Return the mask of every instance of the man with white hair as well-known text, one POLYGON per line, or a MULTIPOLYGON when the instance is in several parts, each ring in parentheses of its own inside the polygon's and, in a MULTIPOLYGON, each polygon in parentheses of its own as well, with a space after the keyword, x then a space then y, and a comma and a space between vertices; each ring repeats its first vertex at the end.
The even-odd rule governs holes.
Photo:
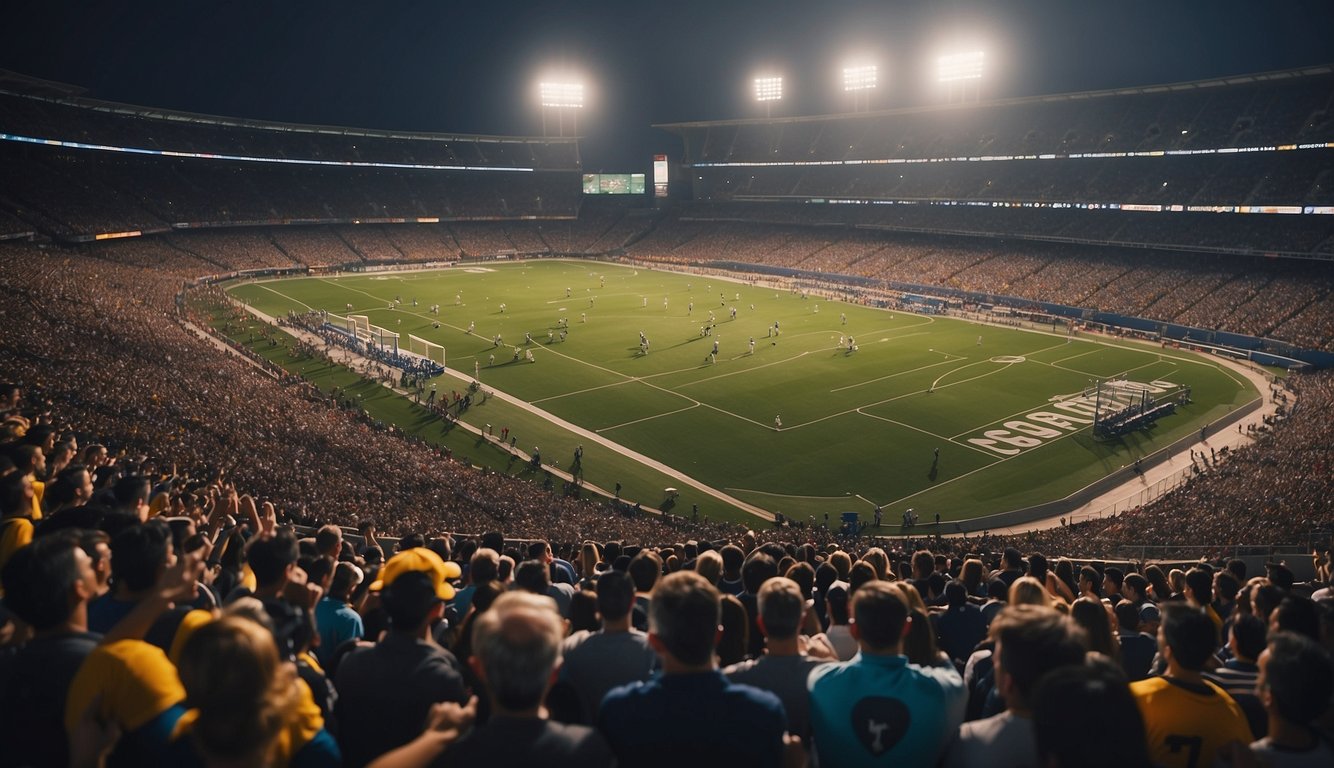
POLYGON ((609 766, 613 763, 611 749, 598 733, 587 726, 562 724, 549 720, 543 703, 561 659, 560 648, 565 629, 552 598, 514 590, 501 595, 486 612, 479 615, 473 629, 473 657, 469 664, 486 691, 491 703, 491 718, 447 750, 448 764, 477 765, 609 766))

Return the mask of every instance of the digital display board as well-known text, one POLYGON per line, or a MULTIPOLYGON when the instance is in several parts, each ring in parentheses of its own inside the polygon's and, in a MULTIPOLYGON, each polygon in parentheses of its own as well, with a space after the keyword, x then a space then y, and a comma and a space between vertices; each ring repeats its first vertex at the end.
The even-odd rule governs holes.
POLYGON ((646 179, 645 174, 583 174, 582 179, 583 194, 604 194, 609 195, 632 194, 644 194, 646 189, 646 179))

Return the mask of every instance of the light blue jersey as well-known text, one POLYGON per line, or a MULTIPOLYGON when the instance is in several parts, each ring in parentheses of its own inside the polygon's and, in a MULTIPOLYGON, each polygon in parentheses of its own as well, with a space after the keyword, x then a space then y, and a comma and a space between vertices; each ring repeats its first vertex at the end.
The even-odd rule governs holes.
POLYGON ((868 655, 860 653, 850 661, 824 665, 812 671, 808 683, 810 694, 810 717, 815 747, 821 765, 845 768, 892 766, 899 768, 934 766, 963 721, 967 697, 961 676, 953 667, 922 667, 909 663, 904 655, 868 655))

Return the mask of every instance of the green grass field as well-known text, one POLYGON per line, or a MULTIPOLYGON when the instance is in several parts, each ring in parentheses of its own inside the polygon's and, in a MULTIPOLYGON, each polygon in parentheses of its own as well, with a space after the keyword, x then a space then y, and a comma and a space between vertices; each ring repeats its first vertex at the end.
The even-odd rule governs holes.
MULTIPOLYGON (((656 507, 666 486, 681 487, 680 512, 696 502, 704 515, 742 520, 745 513, 624 455, 623 446, 745 502, 797 519, 884 507, 887 524, 911 506, 923 521, 977 517, 1060 498, 1165 445, 1258 396, 1243 378, 1199 356, 1147 346, 1114 344, 852 305, 709 277, 574 261, 545 261, 425 272, 294 279, 237 285, 231 292, 272 316, 315 308, 346 315, 347 304, 379 327, 436 341, 446 347, 449 368, 471 375, 477 364, 484 387, 509 393, 543 411, 536 415, 495 397, 464 415, 469 424, 509 427, 525 451, 539 445, 547 462, 568 467, 576 445, 583 444, 585 479, 656 507), (1188 385, 1194 401, 1151 429, 1114 442, 1095 441, 1082 395, 1092 379, 1126 380, 1129 387, 1148 386, 1163 400, 1188 385), (611 445, 599 444, 547 420, 544 413, 591 431, 611 445), (534 362, 513 361, 513 345, 532 351, 534 362), (700 335, 712 311, 718 322, 710 335, 700 335), (639 332, 650 341, 649 354, 640 354, 639 332), (439 330, 427 307, 439 303, 439 330), (568 320, 568 336, 559 340, 561 318, 568 320), (767 335, 777 321, 779 336, 767 335)), ((421 413, 403 405, 401 426, 425 429, 421 413)), ((461 382, 446 375, 441 390, 462 389, 461 382)))

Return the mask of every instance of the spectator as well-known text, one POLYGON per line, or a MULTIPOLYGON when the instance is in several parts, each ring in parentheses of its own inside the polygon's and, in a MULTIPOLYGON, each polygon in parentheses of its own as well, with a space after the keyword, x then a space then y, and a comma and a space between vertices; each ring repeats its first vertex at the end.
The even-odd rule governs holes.
POLYGON ((95 595, 96 579, 91 560, 80 546, 76 533, 60 532, 42 538, 16 552, 2 572, 6 607, 25 622, 33 631, 33 638, 16 653, 0 656, 0 744, 5 745, 0 765, 68 766, 68 739, 63 726, 67 691, 79 666, 97 644, 101 636, 87 631, 87 605, 95 595))
POLYGON ((630 616, 635 596, 634 584, 625 572, 607 571, 599 577, 596 585, 598 610, 602 620, 602 628, 594 632, 577 632, 565 640, 562 646, 563 661, 559 678, 574 689, 581 707, 580 723, 595 724, 602 700, 609 691, 619 686, 649 679, 657 665, 657 656, 648 643, 648 635, 631 627, 630 616))
POLYGON ((478 585, 495 581, 498 577, 500 554, 494 550, 486 548, 478 548, 469 560, 467 572, 468 584, 462 588, 457 590, 455 596, 450 605, 455 608, 459 616, 466 616, 471 606, 471 602, 478 585))
POLYGON ((543 704, 561 657, 562 622, 553 600, 545 596, 511 592, 499 597, 474 625, 474 655, 471 664, 478 679, 483 682, 491 702, 491 718, 446 750, 448 763, 460 765, 537 765, 575 768, 613 765, 612 753, 600 734, 585 726, 556 723, 546 718, 543 704))
POLYGON ((317 531, 315 537, 316 554, 331 557, 336 563, 339 559, 344 547, 342 529, 335 525, 329 524, 320 527, 317 531))
POLYGON ((1003 568, 992 577, 998 578, 1010 587, 1016 580, 1024 575, 1024 561, 1022 555, 1018 549, 1009 546, 1004 552, 1002 558, 1003 568))
POLYGON ((111 542, 111 591, 90 603, 88 610, 88 623, 91 631, 103 634, 110 631, 122 619, 130 613, 139 602, 151 594, 156 583, 165 571, 177 561, 171 545, 171 535, 166 523, 156 519, 127 529, 116 535, 111 542))
POLYGON ((431 627, 441 619, 445 602, 454 596, 448 579, 459 576, 457 564, 444 562, 435 553, 422 547, 397 552, 384 566, 370 590, 380 593, 388 616, 389 630, 378 643, 359 648, 341 660, 334 682, 339 695, 335 710, 340 727, 339 741, 348 766, 361 766, 383 753, 414 740, 434 703, 445 701, 463 703, 467 699, 459 665, 453 654, 434 643, 431 627))
POLYGON ((908 607, 900 592, 887 582, 874 581, 862 586, 854 595, 852 633, 859 643, 860 654, 851 661, 825 665, 812 672, 809 680, 812 730, 816 752, 822 765, 856 766, 865 765, 935 765, 963 719, 966 697, 961 676, 953 667, 921 667, 909 664, 901 649, 910 624, 908 607))
POLYGON ((793 580, 783 577, 768 579, 761 587, 758 596, 759 619, 758 628, 764 639, 764 654, 755 659, 732 665, 722 671, 731 682, 752 686, 774 693, 782 703, 787 717, 787 732, 808 741, 810 734, 807 680, 811 671, 828 660, 806 655, 799 631, 807 606, 798 586, 793 580))
POLYGON ((340 766, 340 753, 303 685, 299 687, 294 668, 282 660, 273 636, 264 627, 247 618, 228 616, 198 628, 183 645, 178 669, 188 711, 178 720, 165 760, 165 764, 258 764, 320 766, 340 766))
POLYGON ((335 568, 333 578, 329 589, 316 606, 315 617, 320 639, 316 654, 321 665, 328 667, 339 649, 347 642, 359 640, 364 636, 364 626, 360 615, 351 605, 351 596, 364 579, 363 571, 352 562, 339 562, 335 568))
POLYGON ((1112 620, 1109 614, 1112 610, 1104 602, 1087 597, 1080 597, 1070 607, 1071 618, 1086 631, 1089 649, 1106 656, 1116 663, 1121 663, 1121 652, 1117 634, 1112 625, 1112 620))
POLYGON ((748 644, 746 650, 748 656, 755 658, 763 654, 764 638, 758 627, 758 593, 763 584, 779 575, 777 563, 770 555, 758 550, 753 552, 746 558, 741 571, 743 590, 737 597, 745 608, 748 619, 748 644))
POLYGON ((1288 631, 1298 633, 1317 641, 1321 640, 1320 620, 1317 605, 1308 598, 1290 594, 1282 599, 1270 614, 1269 621, 1269 633, 1288 631))
POLYGON ((555 601, 563 618, 569 619, 570 606, 574 593, 572 584, 552 584, 550 580, 551 571, 549 565, 539 560, 524 560, 518 567, 515 573, 514 587, 535 594, 550 597, 555 601))
POLYGON ((1087 565, 1080 568, 1079 575, 1079 597, 1088 597, 1099 601, 1102 599, 1102 589, 1103 579, 1096 569, 1087 565))
POLYGON ((1123 572, 1120 568, 1112 567, 1106 567, 1103 573, 1103 581, 1102 588, 1104 599, 1109 600, 1113 606, 1124 598, 1122 591, 1125 577, 1123 572))
POLYGON ((1267 719, 1262 705, 1256 693, 1256 685, 1259 673, 1257 659, 1266 648, 1267 630, 1263 622, 1253 615, 1246 614, 1236 617, 1230 628, 1227 646, 1232 656, 1218 668, 1203 674, 1204 679, 1215 684, 1235 700, 1246 716, 1253 735, 1258 739, 1267 735, 1267 719))
POLYGON ((945 588, 945 595, 948 607, 945 612, 935 615, 935 625, 938 636, 940 648, 957 664, 962 667, 977 646, 987 635, 988 623, 981 610, 969 602, 966 588, 962 582, 950 581, 945 588))
POLYGON ((783 758, 786 717, 779 699, 770 692, 728 682, 714 664, 714 650, 720 618, 720 596, 717 590, 694 572, 681 571, 663 578, 654 592, 650 613, 650 644, 661 658, 662 674, 649 681, 620 687, 607 694, 600 711, 598 723, 621 764, 639 766, 723 765, 732 766, 777 766, 783 758))
MULTIPOLYGON (((1213 606, 1213 578, 1209 572, 1199 568, 1192 568, 1185 574, 1183 594, 1188 604, 1205 612, 1215 627, 1216 635, 1220 635, 1223 627, 1223 620, 1213 606)), ((1216 636, 1215 643, 1219 642, 1216 636)))
POLYGON ((742 581, 741 571, 746 553, 739 547, 733 544, 728 544, 719 550, 723 563, 723 571, 717 586, 719 590, 725 594, 739 595, 744 588, 742 581))
POLYGON ((655 552, 644 550, 634 555, 628 566, 628 572, 634 583, 636 592, 635 605, 632 616, 632 622, 637 630, 644 631, 648 630, 649 618, 650 597, 655 585, 662 574, 663 566, 661 558, 655 552))
POLYGON ((1125 574, 1121 587, 1122 597, 1133 604, 1137 609, 1147 600, 1148 582, 1143 575, 1136 573, 1125 574))
POLYGON ((1334 746, 1312 726, 1329 707, 1334 690, 1334 668, 1328 655, 1318 644, 1306 637, 1288 632, 1279 632, 1271 638, 1268 647, 1259 655, 1256 693, 1262 703, 1268 719, 1268 735, 1251 744, 1251 749, 1262 764, 1274 768, 1334 765, 1334 746))
POLYGON ((1104 660, 1093 660, 1083 665, 1060 667, 1042 679, 1033 695, 1033 726, 1038 758, 1034 764, 1054 768, 1124 768, 1155 765, 1146 747, 1145 722, 1120 668, 1104 660))
POLYGON ((1147 731, 1150 754, 1155 763, 1166 768, 1195 766, 1201 755, 1216 755, 1219 749, 1234 739, 1248 744, 1252 739, 1245 716, 1233 700, 1219 688, 1203 678, 1201 671, 1215 647, 1216 633, 1213 622, 1201 609, 1186 605, 1169 605, 1164 610, 1158 636, 1158 644, 1167 666, 1165 675, 1131 683, 1131 689, 1140 708, 1147 731))
POLYGON ((1082 665, 1086 649, 1084 634, 1071 620, 1052 609, 1034 606, 1015 606, 1003 610, 991 627, 991 637, 995 641, 994 670, 996 688, 1005 702, 1005 712, 992 717, 963 724, 944 761, 945 768, 984 766, 1039 766, 1032 722, 1033 691, 1045 674, 1061 667, 1082 665))
POLYGON ((34 529, 32 514, 32 501, 34 497, 33 480, 30 475, 12 471, 0 478, 0 553, 0 568, 3 568, 13 554, 32 541, 34 529))
POLYGON ((1148 677, 1153 660, 1158 651, 1155 637, 1140 630, 1140 610, 1132 599, 1125 599, 1118 603, 1114 609, 1118 630, 1117 638, 1121 653, 1121 663, 1128 679, 1132 682, 1148 677))
POLYGON ((848 661, 857 653, 858 647, 857 641, 852 634, 849 622, 850 616, 848 598, 848 590, 845 582, 835 581, 826 593, 826 601, 830 623, 824 634, 825 639, 834 650, 839 661, 848 661))

